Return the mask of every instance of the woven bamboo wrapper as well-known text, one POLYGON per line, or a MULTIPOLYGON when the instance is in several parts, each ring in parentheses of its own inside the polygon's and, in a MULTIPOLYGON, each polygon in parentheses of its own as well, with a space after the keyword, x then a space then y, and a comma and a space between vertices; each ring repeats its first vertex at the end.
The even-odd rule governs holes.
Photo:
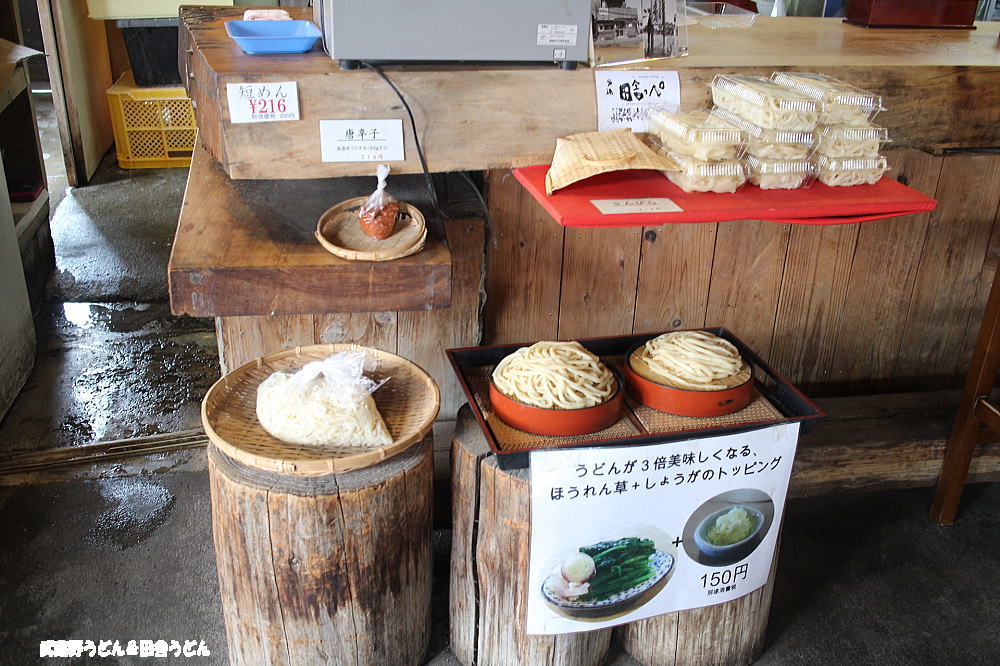
POLYGON ((424 216, 414 205, 399 201, 399 214, 392 234, 384 240, 372 238, 363 232, 359 222, 358 211, 368 197, 357 197, 342 202, 330 208, 319 218, 315 235, 320 244, 329 252, 344 259, 363 261, 385 261, 415 254, 423 248, 427 233, 424 216))
POLYGON ((691 417, 674 415, 650 408, 629 398, 626 399, 626 407, 632 411, 647 430, 652 433, 667 433, 731 427, 753 423, 780 421, 786 418, 763 396, 754 388, 749 405, 738 411, 727 415, 715 417, 691 417))
MULTIPOLYGON (((754 387, 750 403, 745 408, 731 414, 715 417, 685 417, 666 413, 647 407, 627 396, 625 400, 622 418, 609 428, 593 433, 570 437, 557 437, 532 434, 517 429, 503 422, 491 408, 489 397, 490 377, 495 366, 470 367, 466 371, 466 377, 483 417, 492 429, 500 450, 506 452, 547 449, 574 444, 634 437, 649 434, 670 434, 689 431, 717 429, 742 425, 783 421, 786 417, 754 387), (631 412, 643 428, 636 427, 625 412, 631 412)), ((620 374, 626 356, 619 355, 600 358, 603 362, 618 369, 620 374)))
POLYGON ((420 441, 432 426, 440 408, 440 393, 434 380, 419 366, 395 354, 351 344, 328 344, 293 348, 265 356, 233 370, 211 387, 202 403, 202 420, 208 437, 222 453, 246 465, 257 469, 299 476, 313 476, 357 470, 378 463, 420 441), (256 416, 257 387, 275 371, 295 371, 312 361, 322 360, 337 351, 364 350, 377 360, 377 370, 365 374, 377 381, 389 376, 389 381, 371 395, 393 439, 392 443, 379 447, 347 446, 340 447, 290 444, 276 439, 263 429, 256 416))
POLYGON ((674 160, 653 150, 628 128, 627 129, 583 133, 557 138, 555 151, 551 165, 546 175, 546 192, 550 195, 555 191, 573 183, 606 172, 631 169, 677 170, 678 166, 674 160))

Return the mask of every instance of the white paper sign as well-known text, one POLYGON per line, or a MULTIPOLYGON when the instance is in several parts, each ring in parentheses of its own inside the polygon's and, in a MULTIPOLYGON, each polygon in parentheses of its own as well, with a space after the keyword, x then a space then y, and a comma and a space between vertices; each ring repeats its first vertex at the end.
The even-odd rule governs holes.
POLYGON ((577 42, 578 29, 578 25, 558 24, 538 24, 536 45, 553 45, 576 46, 577 42))
POLYGON ((594 630, 671 612, 727 602, 754 591, 767 582, 778 533, 797 441, 798 423, 782 424, 744 433, 644 446, 531 451, 531 541, 527 619, 527 634, 555 634, 594 630), (597 569, 590 574, 588 557, 597 569))
POLYGON ((320 120, 321 153, 323 162, 388 162, 405 160, 402 124, 402 119, 359 119, 355 120, 320 120))
POLYGON ((298 120, 300 116, 296 81, 272 83, 227 83, 227 96, 231 123, 271 122, 298 120))
POLYGON ((668 198, 634 198, 632 199, 617 199, 591 200, 592 204, 604 215, 643 213, 663 213, 680 212, 684 210, 672 200, 668 198))
POLYGON ((645 113, 649 108, 659 105, 677 106, 680 102, 680 87, 678 71, 632 71, 595 69, 595 76, 598 122, 598 131, 627 128, 639 132, 646 131, 645 113))

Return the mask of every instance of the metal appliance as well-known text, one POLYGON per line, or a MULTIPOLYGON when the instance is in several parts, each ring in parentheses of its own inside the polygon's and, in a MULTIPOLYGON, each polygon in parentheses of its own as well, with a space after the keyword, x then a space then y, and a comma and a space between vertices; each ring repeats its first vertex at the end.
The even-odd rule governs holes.
POLYGON ((325 50, 346 69, 356 68, 362 60, 373 63, 452 62, 554 62, 565 68, 573 68, 577 62, 588 62, 592 0, 435 0, 428 2, 415 2, 404 0, 314 0, 314 21, 323 31, 325 50))

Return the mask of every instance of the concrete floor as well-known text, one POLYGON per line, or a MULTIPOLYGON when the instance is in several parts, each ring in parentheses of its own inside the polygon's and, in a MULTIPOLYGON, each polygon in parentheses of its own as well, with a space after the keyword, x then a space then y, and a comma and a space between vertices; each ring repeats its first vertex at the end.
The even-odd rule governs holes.
MULTIPOLYGON (((1000 541, 1000 484, 970 486, 965 510, 956 526, 940 529, 925 518, 930 494, 924 489, 790 501, 788 508, 765 650, 758 665, 787 666, 806 664, 953 665, 996 664, 1000 655, 997 548, 1000 541)), ((40 640, 48 638, 171 638, 204 640, 213 655, 202 663, 227 664, 225 639, 211 539, 207 473, 192 472, 2 488, 0 494, 0 572, 0 664, 31 664, 40 640)), ((442 666, 459 663, 447 648, 447 580, 450 533, 435 532, 435 591, 432 640, 427 663, 442 666)), ((608 664, 632 666, 638 663, 613 649, 608 664)))
MULTIPOLYGON (((107 439, 173 431, 197 424, 197 402, 217 371, 212 321, 171 318, 165 304, 164 271, 186 173, 182 170, 123 172, 107 160, 93 186, 69 189, 52 218, 60 271, 53 281, 49 302, 37 320, 40 342, 36 371, 12 412, 0 425, 0 454, 90 443, 107 439)), ((209 497, 203 456, 193 455, 180 473, 176 467, 136 464, 46 477, 48 484, 0 478, 0 664, 35 664, 40 639, 151 638, 204 640, 213 654, 201 663, 228 663, 211 542, 209 497)), ((1000 544, 1000 483, 969 487, 958 524, 943 529, 928 522, 929 490, 910 490, 798 500, 789 502, 765 650, 759 664, 992 664, 1000 662, 1000 609, 995 592, 1000 585, 997 551, 1000 544)), ((438 666, 458 663, 447 647, 447 581, 450 532, 435 532, 434 628, 428 661, 438 666)), ((613 651, 607 662, 619 666, 636 664, 628 656, 613 651)))

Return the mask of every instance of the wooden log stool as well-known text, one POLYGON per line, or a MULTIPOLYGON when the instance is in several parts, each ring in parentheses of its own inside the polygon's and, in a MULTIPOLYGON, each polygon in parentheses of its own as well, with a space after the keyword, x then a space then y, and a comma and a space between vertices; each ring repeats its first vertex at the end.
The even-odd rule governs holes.
POLYGON ((270 355, 231 372, 209 391, 203 407, 203 419, 210 437, 209 458, 213 533, 230 660, 234 664, 350 664, 355 665, 420 664, 430 637, 432 460, 432 426, 440 402, 434 381, 417 366, 397 356, 371 349, 380 362, 374 378, 389 375, 390 381, 372 395, 395 441, 385 448, 332 455, 328 447, 297 447, 279 442, 263 432, 252 411, 258 384, 277 369, 299 369, 308 361, 321 359, 350 345, 316 345, 270 355))
POLYGON ((500 470, 468 405, 459 409, 452 449, 452 509, 453 523, 450 600, 451 647, 464 666, 506 666, 510 664, 597 666, 604 663, 614 630, 626 652, 648 666, 683 666, 746 664, 761 651, 768 616, 776 559, 772 563, 769 582, 758 590, 729 602, 642 620, 617 628, 550 636, 526 634, 530 529, 530 482, 528 470, 500 470))

